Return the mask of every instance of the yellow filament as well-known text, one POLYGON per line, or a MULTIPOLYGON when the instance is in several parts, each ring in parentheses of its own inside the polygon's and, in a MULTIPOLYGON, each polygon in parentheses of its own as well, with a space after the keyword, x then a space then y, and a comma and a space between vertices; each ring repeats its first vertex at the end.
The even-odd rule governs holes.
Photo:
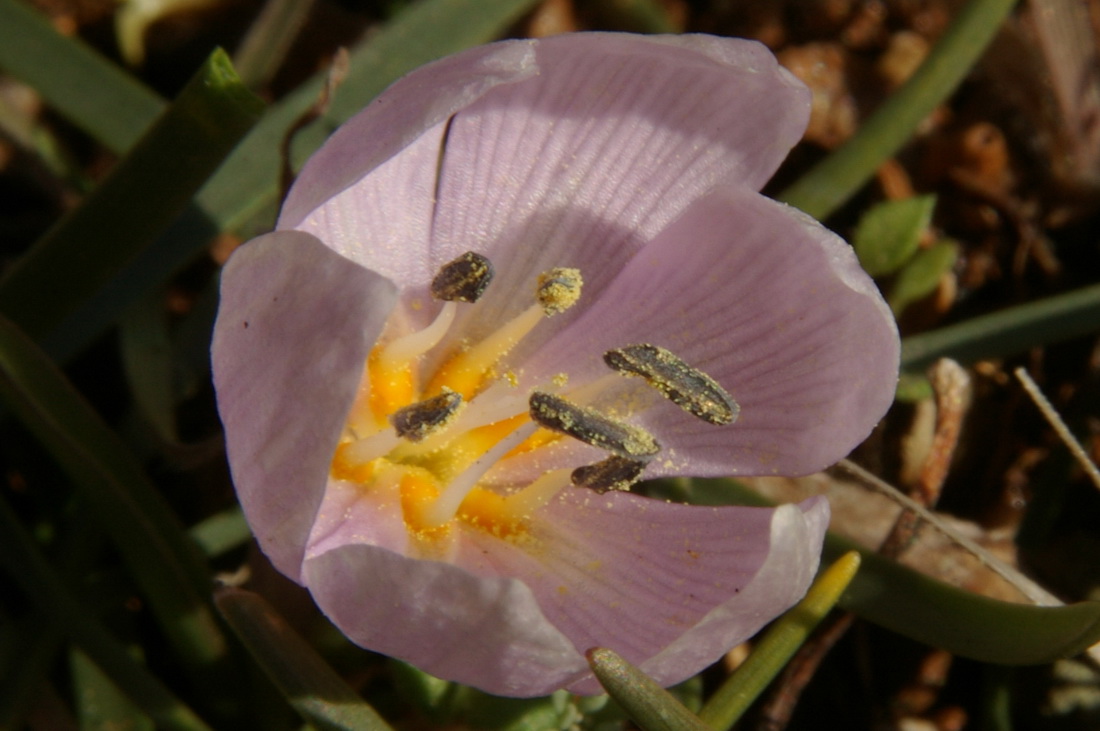
POLYGON ((514 520, 523 517, 528 517, 547 504, 564 489, 572 484, 571 479, 572 470, 567 468, 549 471, 521 490, 504 498, 502 515, 514 520))
POLYGON ((445 523, 430 523, 425 520, 425 516, 437 501, 440 493, 438 484, 432 475, 425 470, 406 467, 400 481, 400 494, 402 510, 407 528, 422 538, 433 538, 441 535, 448 529, 445 523))
POLYGON ((457 353, 445 362, 429 383, 425 393, 430 396, 441 393, 444 386, 460 393, 467 402, 476 395, 498 362, 546 316, 541 305, 533 305, 478 343, 466 350, 457 353))
POLYGON ((526 424, 505 437, 476 459, 464 470, 448 482, 445 489, 441 491, 438 498, 422 512, 422 517, 428 526, 442 525, 454 518, 462 503, 485 474, 513 448, 528 437, 537 427, 533 424, 526 424))
POLYGON ((414 402, 417 398, 413 361, 396 362, 382 357, 383 348, 377 347, 371 352, 368 362, 370 389, 370 407, 378 427, 386 426, 389 415, 397 410, 414 402))

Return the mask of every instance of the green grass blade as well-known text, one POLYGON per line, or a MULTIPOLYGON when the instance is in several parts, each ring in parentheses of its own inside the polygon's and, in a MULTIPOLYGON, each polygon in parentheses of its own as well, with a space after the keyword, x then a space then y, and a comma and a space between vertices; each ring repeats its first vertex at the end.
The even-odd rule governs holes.
POLYGON ((353 729, 357 731, 391 731, 391 727, 303 640, 265 600, 257 594, 237 588, 226 587, 218 590, 215 599, 217 607, 252 656, 306 722, 319 729, 353 729))
POLYGON ((43 615, 53 619, 107 676, 111 678, 117 687, 162 728, 184 731, 204 731, 209 728, 192 710, 180 701, 154 676, 129 655, 71 594, 35 545, 6 501, 0 498, 0 565, 21 587, 43 615))
POLYGON ((984 51, 1015 4, 1015 0, 969 0, 921 66, 902 88, 885 101, 861 126, 857 134, 780 194, 778 198, 819 219, 825 219, 864 185, 884 161, 896 153, 912 136, 920 122, 952 93, 984 51))
POLYGON ((666 690, 640 670, 611 650, 603 648, 593 648, 586 652, 589 664, 600 683, 612 698, 617 701, 631 719, 644 731, 707 731, 711 728, 705 724, 666 690))
MULTIPOLYGON (((1058 607, 1041 607, 995 600, 953 587, 908 568, 829 532, 826 539, 822 562, 832 562, 849 551, 858 550, 861 555, 860 570, 839 603, 841 607, 905 636, 968 658, 1004 665, 1042 664, 1076 655, 1100 640, 1100 601, 1085 601, 1058 607)), ((740 504, 747 505, 769 505, 767 501, 744 485, 732 480, 694 479, 686 495, 691 503, 706 505, 740 504)), ((682 493, 662 493, 675 497, 683 497, 682 493)))
MULTIPOLYGON (((63 361, 81 349, 91 338, 107 329, 130 304, 160 287, 170 276, 196 256, 213 236, 222 231, 237 230, 260 217, 270 227, 279 201, 280 147, 289 129, 315 102, 325 81, 320 74, 271 107, 266 115, 198 194, 197 207, 183 215, 156 244, 149 248, 115 281, 62 324, 42 345, 55 357, 63 361)), ((537 0, 423 0, 408 7, 352 51, 349 74, 334 98, 326 118, 302 131, 295 139, 292 158, 299 163, 311 153, 335 126, 357 112, 394 80, 426 62, 496 38, 535 4, 537 0)))
POLYGON ((1100 331, 1100 285, 1091 285, 1071 292, 1013 307, 967 320, 960 323, 905 338, 902 342, 902 368, 908 371, 921 371, 938 358, 948 356, 966 364, 984 358, 1001 357, 1020 353, 1030 348, 1100 331))
POLYGON ((61 36, 42 15, 19 0, 0 0, 0 69, 34 88, 52 108, 114 152, 121 153, 129 149, 166 106, 162 99, 123 70, 78 40, 61 36))
POLYGON ((1100 602, 1085 601, 1059 607, 1043 607, 999 601, 958 589, 909 569, 879 555, 857 547, 848 541, 830 533, 823 556, 828 561, 850 550, 860 550, 863 562, 859 574, 840 601, 840 606, 854 612, 863 618, 916 640, 968 658, 995 664, 1016 665, 1044 664, 1079 654, 1100 640, 1100 602))
POLYGON ((121 693, 111 679, 96 666, 86 654, 78 649, 73 649, 70 654, 70 667, 73 684, 73 694, 81 729, 125 729, 129 731, 154 731, 152 720, 139 709, 125 694, 121 693))
POLYGON ((234 55, 234 64, 244 82, 249 88, 257 89, 265 85, 274 77, 285 60, 288 52, 308 19, 316 0, 267 0, 263 9, 248 31, 234 55))
POLYGON ((227 652, 226 641, 216 623, 209 601, 210 579, 202 556, 129 452, 42 351, 9 322, 0 317, 0 401, 36 436, 80 491, 94 518, 114 543, 184 665, 200 678, 215 678, 227 652))
POLYGON ((216 51, 149 131, 87 199, 46 234, 0 280, 0 310, 35 339, 47 333, 145 249, 178 217, 198 190, 260 116, 263 103, 241 84, 224 52, 216 51))
POLYGON ((776 621, 753 647, 749 656, 720 687, 700 711, 699 718, 711 728, 724 731, 732 727, 748 708, 782 670, 817 626, 834 607, 842 593, 855 576, 860 563, 859 553, 849 551, 820 574, 801 601, 776 621))

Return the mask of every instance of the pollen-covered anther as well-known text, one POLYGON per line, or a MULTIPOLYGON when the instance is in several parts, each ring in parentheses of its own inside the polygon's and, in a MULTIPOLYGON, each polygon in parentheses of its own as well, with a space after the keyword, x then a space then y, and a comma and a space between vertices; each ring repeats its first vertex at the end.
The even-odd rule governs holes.
POLYGON ((475 252, 467 252, 441 267, 431 284, 430 290, 433 298, 444 301, 458 301, 470 303, 477 302, 486 290, 494 275, 493 267, 489 259, 475 252))
POLYGON ((571 481, 574 486, 587 488, 601 494, 611 490, 628 491, 632 485, 638 481, 646 466, 644 461, 624 458, 617 455, 612 455, 594 464, 579 467, 571 472, 571 481))
POLYGON ((576 405, 556 395, 534 390, 529 399, 530 415, 533 421, 544 428, 564 434, 628 460, 646 461, 660 452, 660 446, 652 435, 640 428, 605 415, 591 408, 576 405))
POLYGON ((536 294, 539 303, 543 308, 545 315, 550 316, 565 311, 574 305, 580 298, 583 280, 579 269, 558 267, 549 270, 541 274, 538 279, 536 294))
POLYGON ((732 424, 739 415, 740 407, 729 393, 711 377, 686 363, 671 351, 651 344, 638 344, 608 351, 604 356, 605 363, 614 370, 624 375, 640 375, 648 384, 681 408, 706 422, 719 426, 732 424))
POLYGON ((445 389, 441 394, 396 410, 389 418, 398 437, 417 443, 431 434, 439 431, 451 422, 463 404, 463 399, 461 395, 449 389, 445 389))

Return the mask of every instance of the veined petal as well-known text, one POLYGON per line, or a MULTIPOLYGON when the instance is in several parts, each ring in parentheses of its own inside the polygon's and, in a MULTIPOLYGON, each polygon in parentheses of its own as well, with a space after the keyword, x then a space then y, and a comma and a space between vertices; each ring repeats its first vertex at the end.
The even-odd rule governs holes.
POLYGON ((596 294, 582 316, 526 361, 525 379, 537 382, 566 368, 580 381, 609 373, 600 356, 609 349, 636 343, 652 343, 669 349, 690 364, 715 378, 742 407, 735 424, 719 427, 701 421, 653 393, 631 419, 650 430, 667 449, 647 470, 647 476, 688 473, 699 476, 729 474, 806 474, 837 461, 863 440, 891 403, 896 386, 899 350, 895 321, 871 280, 861 269, 849 245, 805 214, 744 189, 726 188, 702 198, 627 264, 612 283, 596 294))
POLYGON ((458 252, 471 241, 485 241, 485 253, 497 264, 498 278, 479 308, 476 325, 491 326, 528 297, 533 276, 553 266, 577 266, 593 249, 601 252, 600 266, 583 269, 587 286, 598 288, 639 247, 647 243, 697 197, 720 182, 757 189, 768 179, 804 130, 811 101, 806 89, 779 66, 768 50, 757 42, 701 36, 646 37, 614 33, 558 36, 540 41, 536 47, 539 74, 521 83, 496 87, 454 117, 441 167, 439 202, 433 225, 432 244, 437 251, 458 252))
POLYGON ((259 237, 237 250, 222 272, 220 308, 212 343, 212 363, 219 410, 226 434, 227 452, 237 493, 249 523, 263 550, 282 573, 298 581, 305 547, 325 487, 334 450, 362 374, 363 364, 395 301, 395 289, 389 281, 344 259, 309 234, 286 230, 259 237))
MULTIPOLYGON (((393 84, 366 108, 340 127, 304 165, 281 210, 278 229, 296 228, 309 213, 402 151, 428 130, 435 127, 497 85, 516 82, 537 73, 532 41, 510 41, 474 48, 417 69, 393 84)), ((404 199, 399 190, 390 203, 402 206, 404 199)))
POLYGON ((453 564, 411 559, 377 546, 346 544, 307 560, 305 578, 319 605, 341 630, 362 646, 407 660, 426 671, 505 696, 543 695, 563 686, 580 693, 601 693, 582 655, 591 646, 608 646, 641 666, 661 683, 677 683, 719 658, 730 647, 747 638, 799 599, 814 575, 828 516, 828 503, 817 499, 776 509, 726 507, 707 508, 670 504, 618 492, 601 496, 575 489, 535 516, 525 535, 506 539, 469 527, 462 532, 453 564))
POLYGON ((379 547, 351 543, 306 560, 303 577, 319 607, 353 641, 366 648, 407 661, 428 672, 505 696, 529 696, 546 694, 561 687, 586 664, 582 655, 543 615, 530 588, 520 579, 497 576, 480 577, 452 564, 406 557, 379 547))
MULTIPOLYGON (((602 287, 612 272, 705 191, 719 183, 760 187, 800 137, 809 113, 809 94, 759 42, 703 36, 643 36, 587 33, 527 42, 505 42, 451 57, 406 76, 334 135, 303 171, 285 206, 279 225, 308 231, 353 260, 401 283, 406 299, 427 303, 426 288, 439 266, 471 248, 488 255, 499 274, 475 315, 466 316, 457 330, 475 339, 530 303, 533 278, 552 266, 573 266, 595 248, 601 252, 600 266, 584 270, 589 286, 602 287), (396 128, 416 131, 399 138, 387 113, 403 104, 412 109, 396 128), (401 142, 405 149, 364 159, 365 151, 401 142), (352 182, 348 160, 359 160, 359 178, 352 182), (338 193, 325 200, 315 189, 338 193), (432 93, 442 101, 426 103, 432 93)), ((564 327, 564 317, 543 330, 564 327)))
MULTIPOLYGON (((801 597, 814 575, 829 514, 827 501, 817 499, 776 509, 684 506, 615 492, 599 495, 575 488, 532 518, 529 537, 509 540, 469 530, 463 551, 454 561, 479 574, 521 576, 534 593, 544 614, 582 652, 594 646, 608 647, 644 669, 664 685, 677 683, 717 660, 729 648, 752 635, 801 597)), ((602 692, 586 666, 567 685, 572 692, 602 692)))

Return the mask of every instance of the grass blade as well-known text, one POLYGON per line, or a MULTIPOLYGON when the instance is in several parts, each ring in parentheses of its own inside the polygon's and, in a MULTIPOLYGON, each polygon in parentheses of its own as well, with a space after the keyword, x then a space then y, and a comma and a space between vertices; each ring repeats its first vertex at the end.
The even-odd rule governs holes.
POLYGON ((1095 332, 1100 331, 1100 285, 1093 285, 1067 293, 1013 307, 903 339, 901 362, 905 371, 922 371, 939 357, 950 357, 963 363, 970 363, 980 359, 1000 357, 1021 353, 1028 349, 1095 332))
POLYGON ((130 700, 156 722, 160 728, 184 731, 205 731, 210 728, 189 708, 180 701, 155 677, 129 655, 69 592, 37 548, 5 500, 0 499, 0 565, 12 576, 42 613, 53 619, 130 700))
POLYGON ((263 598, 252 592, 230 587, 218 589, 215 599, 218 609, 256 661, 306 722, 319 729, 354 729, 358 731, 392 731, 390 727, 285 621, 263 598))
POLYGON ((166 106, 162 99, 123 70, 78 40, 63 36, 54 29, 43 15, 18 0, 0 0, 0 69, 34 88, 50 106, 118 155, 131 147, 166 106))
POLYGON ((177 218, 197 191, 259 117, 263 103, 241 84, 224 52, 216 50, 155 125, 86 200, 45 235, 0 280, 0 310, 35 339, 45 334, 113 277, 177 218))
POLYGON ((709 727, 701 721, 666 690, 640 670, 611 650, 604 648, 592 648, 586 654, 589 664, 597 678, 611 697, 619 703, 631 719, 644 731, 708 731, 709 727))
POLYGON ((855 575, 860 564, 860 555, 853 551, 842 556, 820 574, 801 601, 779 619, 753 647, 749 656, 723 684, 700 711, 699 717, 708 727, 724 731, 732 727, 748 708, 782 670, 790 659, 806 641, 810 634, 834 606, 855 575))
POLYGON ((201 681, 213 686, 227 655, 226 641, 216 623, 208 598, 211 581, 199 551, 130 453, 40 349, 9 322, 0 317, 0 400, 38 439, 81 492, 95 519, 114 543, 184 665, 201 681))
POLYGON ((880 165, 909 141, 920 122, 952 93, 984 51, 1015 4, 1015 0, 969 0, 922 65, 907 82, 868 118, 853 137, 780 194, 779 199, 800 209, 818 219, 826 218, 853 195, 868 181, 880 165))

